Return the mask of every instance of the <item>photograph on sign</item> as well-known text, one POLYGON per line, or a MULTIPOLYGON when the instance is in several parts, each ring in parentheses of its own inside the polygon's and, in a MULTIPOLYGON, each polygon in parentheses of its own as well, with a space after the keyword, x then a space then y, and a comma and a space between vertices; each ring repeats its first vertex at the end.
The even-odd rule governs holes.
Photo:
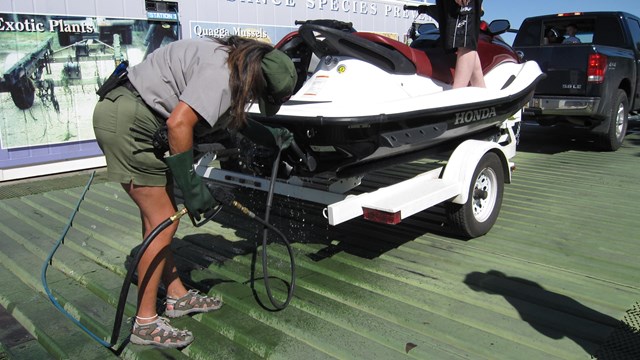
POLYGON ((3 74, 0 80, 0 142, 2 149, 9 149, 93 140, 92 113, 98 98, 96 91, 120 62, 126 60, 131 65, 139 63, 147 54, 166 43, 177 39, 177 25, 165 24, 144 20, 113 18, 15 14, 0 14, 0 64, 3 74))

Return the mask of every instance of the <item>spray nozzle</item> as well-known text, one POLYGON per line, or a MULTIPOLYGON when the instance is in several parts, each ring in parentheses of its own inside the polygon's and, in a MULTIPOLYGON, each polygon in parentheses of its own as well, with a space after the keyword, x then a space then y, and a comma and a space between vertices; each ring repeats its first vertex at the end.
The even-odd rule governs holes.
POLYGON ((217 202, 226 205, 231 205, 235 199, 234 195, 226 189, 222 187, 216 186, 211 183, 207 183, 206 185, 212 196, 217 202))

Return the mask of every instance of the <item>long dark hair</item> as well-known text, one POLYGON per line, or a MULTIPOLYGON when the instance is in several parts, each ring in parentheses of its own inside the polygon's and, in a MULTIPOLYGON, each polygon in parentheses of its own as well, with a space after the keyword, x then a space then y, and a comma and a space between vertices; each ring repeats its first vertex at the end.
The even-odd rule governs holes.
POLYGON ((273 50, 273 46, 269 44, 255 40, 244 38, 237 36, 231 36, 225 39, 214 39, 218 42, 223 45, 225 50, 229 53, 227 62, 230 72, 229 84, 231 92, 231 97, 230 114, 232 118, 230 123, 230 127, 235 128, 241 128, 246 122, 246 116, 245 112, 247 104, 252 102, 262 95, 266 88, 266 83, 261 66, 261 61, 266 54, 273 50))

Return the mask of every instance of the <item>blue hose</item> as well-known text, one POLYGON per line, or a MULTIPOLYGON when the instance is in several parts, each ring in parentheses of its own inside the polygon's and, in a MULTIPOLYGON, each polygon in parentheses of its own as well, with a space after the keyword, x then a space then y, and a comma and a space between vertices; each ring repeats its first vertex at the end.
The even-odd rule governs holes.
POLYGON ((41 272, 41 278, 44 289, 49 298, 56 308, 66 316, 87 334, 102 345, 108 348, 112 345, 99 337, 88 329, 68 312, 62 306, 53 295, 48 285, 46 277, 47 269, 52 263, 52 258, 59 247, 64 241, 65 237, 72 225, 73 219, 79 210, 81 202, 84 200, 84 197, 88 190, 95 176, 95 171, 94 171, 84 189, 63 231, 44 263, 41 272))
POLYGON ((130 283, 136 268, 138 262, 148 246, 155 238, 158 234, 182 216, 187 213, 186 208, 182 209, 155 228, 144 240, 140 250, 134 259, 134 261, 128 270, 121 290, 111 338, 110 342, 105 341, 92 332, 62 307, 50 291, 46 278, 46 272, 52 261, 53 256, 59 247, 63 242, 65 237, 72 225, 73 220, 79 209, 80 205, 86 194, 94 177, 94 171, 78 201, 76 206, 68 221, 66 226, 43 265, 41 278, 45 291, 56 308, 66 316, 93 339, 105 347, 115 352, 113 348, 118 338, 123 314, 130 283))

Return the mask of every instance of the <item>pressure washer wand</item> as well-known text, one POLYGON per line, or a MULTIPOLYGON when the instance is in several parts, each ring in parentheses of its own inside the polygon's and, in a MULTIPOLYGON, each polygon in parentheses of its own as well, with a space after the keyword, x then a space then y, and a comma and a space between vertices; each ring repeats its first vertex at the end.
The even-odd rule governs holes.
POLYGON ((281 237, 286 238, 283 233, 263 219, 259 217, 249 209, 242 205, 242 204, 235 200, 234 196, 229 192, 218 187, 210 187, 214 198, 219 202, 225 205, 231 206, 235 208, 245 215, 254 220, 267 227, 281 237))

